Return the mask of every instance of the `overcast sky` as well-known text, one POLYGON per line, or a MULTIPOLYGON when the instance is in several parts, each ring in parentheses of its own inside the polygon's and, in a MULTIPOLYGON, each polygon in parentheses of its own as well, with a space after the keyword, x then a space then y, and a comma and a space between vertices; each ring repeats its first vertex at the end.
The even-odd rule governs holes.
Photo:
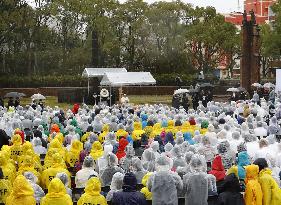
MULTIPOLYGON (((234 11, 238 11, 238 0, 181 0, 184 2, 190 3, 194 5, 195 6, 212 6, 216 8, 218 12, 223 13, 228 13, 234 11)), ((241 7, 240 11, 243 10, 243 4, 244 0, 240 0, 240 7, 241 7)), ((149 3, 151 3, 160 0, 143 0, 149 3)), ((170 2, 173 0, 161 0, 164 1, 170 2)), ((120 2, 124 2, 127 0, 120 0, 120 2)))

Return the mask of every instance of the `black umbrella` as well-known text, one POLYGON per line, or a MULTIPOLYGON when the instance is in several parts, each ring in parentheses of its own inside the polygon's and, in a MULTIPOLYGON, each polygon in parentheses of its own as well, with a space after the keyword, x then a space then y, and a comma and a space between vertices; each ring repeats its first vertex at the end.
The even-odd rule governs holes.
POLYGON ((8 93, 3 97, 6 98, 15 98, 20 97, 18 98, 25 96, 25 94, 24 93, 14 92, 10 92, 8 93))
POLYGON ((197 89, 189 89, 190 94, 191 93, 195 93, 200 91, 197 89))
POLYGON ((241 87, 237 88, 239 91, 240 92, 247 92, 247 90, 245 88, 241 87))

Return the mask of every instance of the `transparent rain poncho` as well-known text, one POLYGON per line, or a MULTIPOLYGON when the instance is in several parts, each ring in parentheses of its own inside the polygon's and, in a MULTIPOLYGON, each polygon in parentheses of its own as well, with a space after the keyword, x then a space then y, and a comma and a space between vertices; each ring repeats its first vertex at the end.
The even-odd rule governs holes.
POLYGON ((182 150, 181 150, 180 146, 175 145, 173 149, 172 148, 173 162, 173 169, 175 170, 179 167, 185 167, 186 165, 184 158, 182 154, 182 150))
POLYGON ((141 160, 137 157, 133 157, 132 160, 132 165, 131 163, 133 173, 135 174, 137 181, 138 184, 140 184, 144 175, 148 172, 144 170, 141 160))
POLYGON ((135 155, 135 151, 132 145, 130 144, 126 146, 125 150, 126 156, 120 159, 120 162, 119 162, 122 168, 126 172, 130 172, 131 170, 131 169, 133 158, 135 155))
POLYGON ((59 178, 61 180, 65 187, 68 195, 72 198, 72 190, 68 187, 69 183, 68 176, 66 173, 62 172, 58 173, 57 172, 56 178, 59 178))
POLYGON ((94 170, 94 161, 92 157, 90 156, 86 156, 83 163, 82 169, 77 172, 75 178, 75 183, 77 188, 83 188, 85 187, 88 180, 90 176, 94 176, 98 177, 98 173, 94 170))
POLYGON ((106 198, 107 201, 111 201, 114 193, 119 191, 123 191, 122 190, 124 175, 123 173, 118 172, 114 174, 112 178, 112 181, 110 186, 110 190, 107 195, 106 198))
POLYGON ((152 204, 165 204, 176 205, 178 201, 178 197, 177 195, 178 191, 182 189, 183 187, 182 181, 178 174, 174 172, 169 171, 171 167, 167 156, 161 155, 157 160, 156 164, 157 170, 154 174, 151 175, 147 183, 147 186, 148 190, 152 192, 152 204))
POLYGON ((124 173, 123 169, 117 166, 118 164, 118 160, 115 154, 111 153, 110 152, 107 156, 107 166, 104 171, 103 170, 101 174, 100 172, 100 176, 103 186, 109 186, 111 183, 113 175, 117 172, 119 172, 124 173))
POLYGON ((208 204, 207 199, 208 201, 208 177, 206 173, 205 174, 206 168, 205 161, 202 156, 198 154, 194 154, 192 157, 190 162, 190 166, 191 172, 184 175, 183 178, 183 191, 185 194, 185 201, 188 201, 188 204, 195 204, 206 205, 208 204))
POLYGON ((31 185, 34 191, 34 195, 36 202, 36 203, 40 203, 41 198, 45 196, 45 194, 42 188, 37 184, 38 182, 38 178, 31 172, 24 172, 24 176, 28 181, 31 185))
POLYGON ((142 160, 143 166, 146 171, 151 172, 155 171, 155 161, 156 159, 155 154, 151 149, 148 149, 144 150, 144 151, 142 155, 142 160))

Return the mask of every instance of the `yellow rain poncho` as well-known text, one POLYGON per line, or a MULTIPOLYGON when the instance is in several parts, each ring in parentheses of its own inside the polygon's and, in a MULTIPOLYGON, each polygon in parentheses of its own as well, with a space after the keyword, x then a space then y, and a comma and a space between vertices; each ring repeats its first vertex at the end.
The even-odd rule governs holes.
POLYGON ((48 192, 45 197, 42 198, 41 201, 40 205, 71 205, 73 204, 71 199, 69 195, 67 194, 65 186, 63 184, 60 179, 56 178, 54 178, 50 183, 48 187, 48 192))
POLYGON ((143 193, 147 201, 148 200, 152 200, 152 194, 148 189, 146 185, 147 185, 147 182, 150 177, 153 173, 151 172, 147 172, 149 173, 145 174, 142 180, 142 183, 144 187, 142 188, 140 192, 143 193))
POLYGON ((54 138, 54 139, 58 139, 61 144, 64 142, 64 137, 62 133, 57 133, 55 137, 54 138))
POLYGON ((244 196, 245 201, 245 205, 262 205, 262 192, 261 187, 258 181, 259 167, 256 165, 250 165, 245 168, 246 172, 246 188, 244 196))
POLYGON ((3 174, 5 179, 9 180, 11 183, 11 184, 13 183, 16 176, 16 169, 14 165, 7 159, 9 159, 8 156, 9 154, 5 151, 1 151, 0 154, 0 166, 2 169, 3 174))
POLYGON ((32 172, 38 179, 39 182, 41 177, 40 173, 38 173, 35 169, 34 164, 35 164, 32 156, 30 156, 26 155, 24 160, 20 167, 19 166, 18 175, 23 175, 24 172, 32 172))
POLYGON ((107 201, 106 201, 105 197, 100 194, 101 190, 101 184, 100 180, 96 177, 92 177, 94 178, 89 179, 86 185, 85 192, 80 198, 77 203, 77 205, 93 204, 94 205, 98 204, 101 205, 107 205, 107 201))
POLYGON ((14 180, 13 186, 11 194, 7 197, 6 201, 6 205, 36 205, 36 201, 34 197, 34 191, 32 187, 29 183, 24 176, 20 175, 14 180))
POLYGON ((144 131, 146 136, 150 137, 153 131, 153 127, 151 126, 147 126, 143 129, 144 131))
POLYGON ((40 156, 35 153, 33 149, 34 148, 30 149, 29 149, 23 152, 23 155, 20 156, 18 161, 19 163, 19 167, 21 166, 26 157, 27 156, 31 156, 33 160, 34 164, 34 167, 37 172, 41 173, 43 168, 42 167, 40 159, 40 156))
POLYGON ((9 197, 12 187, 10 181, 5 179, 0 179, 0 203, 6 203, 6 199, 8 195, 9 197))
POLYGON ((59 152, 65 161, 66 157, 66 149, 63 147, 61 142, 56 138, 57 139, 52 140, 50 143, 49 149, 47 150, 51 150, 53 148, 57 148, 59 152))
POLYGON ((134 131, 132 133, 132 138, 135 142, 136 141, 141 139, 141 134, 142 136, 145 132, 146 131, 142 130, 142 126, 141 122, 134 122, 134 131))
POLYGON ((92 146, 92 148, 90 154, 93 158, 94 160, 98 160, 99 158, 103 156, 104 151, 103 150, 102 144, 98 141, 95 141, 92 146))
POLYGON ((79 158, 80 153, 83 149, 83 144, 78 140, 74 140, 71 145, 70 151, 67 154, 66 161, 69 165, 70 167, 74 167, 74 166, 76 162, 79 158))
POLYGON ((168 125, 166 129, 165 128, 166 133, 171 132, 175 137, 175 135, 177 131, 175 127, 174 126, 175 122, 174 124, 174 120, 169 120, 168 123, 168 125))
POLYGON ((181 132, 183 133, 190 132, 190 123, 187 121, 183 123, 181 128, 181 132))
POLYGON ((69 171, 62 166, 62 160, 63 160, 59 153, 57 153, 53 155, 53 165, 49 168, 43 171, 42 176, 42 180, 41 178, 43 188, 47 188, 49 184, 52 180, 57 174, 58 173, 63 172, 67 174, 70 182, 71 181, 70 176, 70 175, 69 171))
POLYGON ((271 175, 272 175, 272 171, 270 169, 266 168, 262 170, 261 170, 259 174, 259 178, 258 180, 261 186, 263 194, 263 205, 280 205, 281 203, 281 190, 276 182, 271 175))
POLYGON ((109 132, 109 125, 107 124, 105 124, 102 129, 103 132, 98 136, 98 139, 100 143, 103 143, 105 139, 105 138, 109 132))
POLYGON ((163 129, 161 128, 161 124, 159 123, 155 123, 157 124, 154 124, 152 132, 150 136, 150 138, 154 138, 155 136, 160 135, 163 129))
POLYGON ((10 150, 11 156, 11 157, 14 161, 18 161, 18 159, 22 154, 23 150, 22 152, 22 139, 20 135, 17 134, 12 137, 12 141, 13 145, 12 145, 10 150))
POLYGON ((84 143, 87 141, 89 136, 90 136, 90 132, 86 132, 81 138, 81 142, 84 143))
POLYGON ((124 129, 118 129, 116 133, 116 137, 118 141, 119 141, 121 137, 125 137, 125 139, 128 135, 128 131, 127 133, 124 129))
MULTIPOLYGON (((55 148, 52 148, 51 150, 50 148, 46 154, 44 161, 44 169, 46 169, 50 168, 53 164, 53 158, 54 154, 59 153, 59 149, 55 148)), ((61 163, 61 167, 66 168, 66 165, 64 160, 62 158, 61 163)))

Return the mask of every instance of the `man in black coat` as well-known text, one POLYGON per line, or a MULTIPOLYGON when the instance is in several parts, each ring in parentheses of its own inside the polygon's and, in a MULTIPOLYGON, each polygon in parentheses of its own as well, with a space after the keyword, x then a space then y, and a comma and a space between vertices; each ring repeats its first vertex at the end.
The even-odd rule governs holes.
POLYGON ((4 130, 0 129, 0 149, 1 149, 3 145, 9 145, 9 141, 10 137, 8 136, 4 130))

